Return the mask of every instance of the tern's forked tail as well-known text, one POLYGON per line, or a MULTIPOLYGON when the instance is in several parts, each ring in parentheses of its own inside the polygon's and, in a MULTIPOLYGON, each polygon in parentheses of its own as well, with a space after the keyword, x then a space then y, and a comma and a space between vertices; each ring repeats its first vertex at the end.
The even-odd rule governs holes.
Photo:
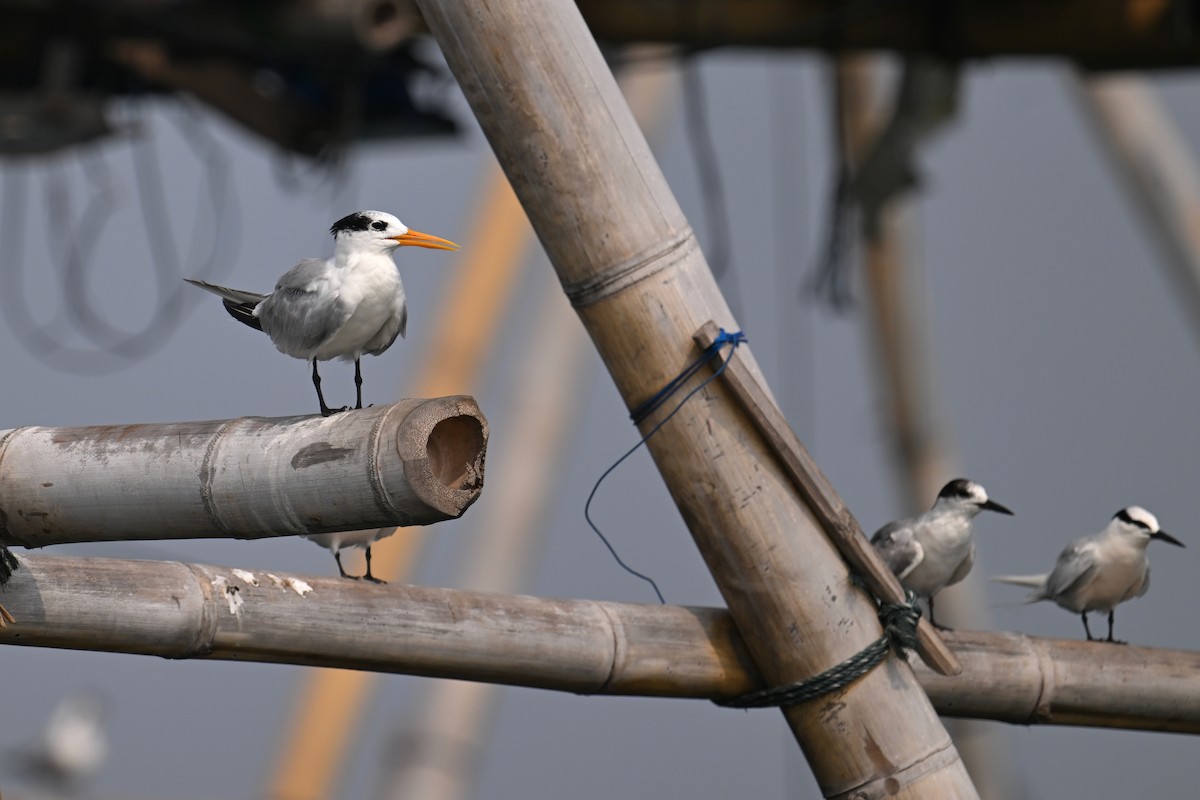
POLYGON ((230 315, 235 319, 257 330, 262 331, 261 322, 253 313, 254 310, 268 295, 248 291, 233 289, 194 279, 184 278, 186 282, 199 287, 219 296, 223 299, 223 304, 230 315))

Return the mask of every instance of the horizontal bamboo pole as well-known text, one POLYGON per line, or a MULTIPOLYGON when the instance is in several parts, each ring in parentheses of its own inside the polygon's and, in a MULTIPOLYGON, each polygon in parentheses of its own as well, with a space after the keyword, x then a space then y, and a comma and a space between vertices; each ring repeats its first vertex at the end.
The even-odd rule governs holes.
POLYGON ((54 428, 29 427, 0 431, 0 544, 29 547, 84 541, 226 537, 242 539, 431 523, 460 516, 481 493, 488 425, 473 398, 456 396, 433 399, 416 399, 329 416, 255 417, 199 422, 54 428))
MULTIPOLYGON (((20 622, 0 631, 0 643, 192 658, 299 664, 499 683, 576 693, 709 699, 730 697, 762 687, 728 613, 720 609, 535 598, 400 585, 378 585, 335 578, 282 575, 184 563, 26 555, 3 596, 20 622)), ((1106 727, 1200 734, 1200 653, 1040 638, 1013 633, 945 632, 946 641, 964 667, 962 675, 948 679, 916 664, 916 675, 940 715, 1017 723, 1106 727)))

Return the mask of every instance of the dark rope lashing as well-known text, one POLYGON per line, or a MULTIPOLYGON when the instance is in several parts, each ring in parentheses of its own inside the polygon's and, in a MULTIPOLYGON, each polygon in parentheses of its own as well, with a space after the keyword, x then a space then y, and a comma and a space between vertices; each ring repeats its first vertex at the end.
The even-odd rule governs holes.
POLYGON ((884 631, 882 636, 859 652, 837 665, 817 675, 802 681, 752 692, 733 698, 714 701, 717 705, 734 708, 757 708, 790 706, 811 700, 844 688, 865 675, 881 663, 891 650, 906 661, 907 650, 916 648, 916 629, 921 613, 917 605, 916 596, 909 591, 906 603, 881 603, 878 612, 884 631))

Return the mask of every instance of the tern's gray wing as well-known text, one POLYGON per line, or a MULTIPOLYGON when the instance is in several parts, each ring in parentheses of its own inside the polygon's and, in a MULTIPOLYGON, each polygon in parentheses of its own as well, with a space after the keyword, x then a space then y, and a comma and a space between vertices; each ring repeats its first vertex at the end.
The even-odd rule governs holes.
POLYGON ((349 319, 351 312, 340 300, 338 293, 329 285, 327 261, 306 258, 280 278, 273 293, 262 302, 257 312, 264 329, 281 352, 300 358, 311 358, 314 351, 331 336, 349 319))
POLYGON ((1061 553, 1053 570, 1047 578, 1042 592, 1046 598, 1052 599, 1072 594, 1092 580, 1097 570, 1096 559, 1096 544, 1093 539, 1086 537, 1072 542, 1061 553))
POLYGON ((902 580, 922 562, 924 556, 923 549, 914 537, 911 527, 902 521, 887 524, 878 530, 870 541, 896 576, 902 580))
POLYGON ((1150 583, 1150 572, 1151 572, 1149 563, 1146 563, 1143 580, 1140 588, 1137 592, 1136 597, 1144 596, 1148 591, 1150 583))

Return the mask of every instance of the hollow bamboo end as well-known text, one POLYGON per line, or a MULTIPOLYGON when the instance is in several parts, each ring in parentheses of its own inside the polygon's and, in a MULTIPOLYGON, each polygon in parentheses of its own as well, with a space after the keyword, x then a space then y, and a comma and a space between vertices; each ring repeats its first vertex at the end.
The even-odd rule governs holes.
POLYGON ((479 496, 483 486, 486 452, 489 430, 487 422, 474 399, 466 396, 454 396, 428 400, 410 411, 397 431, 397 446, 409 485, 428 505, 451 518, 460 516, 479 496))

